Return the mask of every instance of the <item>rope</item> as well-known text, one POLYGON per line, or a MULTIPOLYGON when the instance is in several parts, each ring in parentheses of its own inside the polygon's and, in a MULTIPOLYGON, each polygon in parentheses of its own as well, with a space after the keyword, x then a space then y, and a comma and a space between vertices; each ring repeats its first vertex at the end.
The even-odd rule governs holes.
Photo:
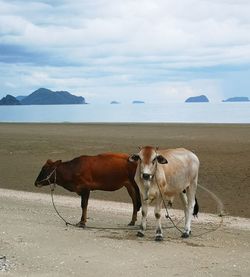
POLYGON ((223 203, 215 194, 215 193, 212 192, 205 187, 199 184, 198 183, 198 187, 199 187, 203 190, 208 193, 217 204, 217 211, 221 217, 226 214, 225 209, 223 203))
POLYGON ((205 234, 207 234, 213 232, 217 230, 221 227, 222 227, 224 221, 224 217, 226 214, 225 209, 223 203, 216 194, 212 192, 205 187, 199 184, 198 183, 198 187, 199 187, 209 194, 212 198, 217 204, 217 211, 220 218, 221 218, 218 226, 215 228, 211 230, 209 230, 200 234, 191 237, 200 237, 205 234))
MULTIPOLYGON (((54 193, 56 182, 56 168, 42 181, 47 180, 49 184, 51 189, 51 197, 53 206, 57 214, 64 222, 66 226, 71 226, 78 227, 77 224, 73 224, 64 219, 59 212, 56 207, 54 200, 54 193), (50 179, 53 174, 54 172, 54 182, 52 183, 51 184, 50 179)), ((157 184, 162 197, 165 208, 167 213, 166 218, 170 218, 169 219, 172 223, 174 227, 182 233, 182 232, 174 222, 170 216, 168 212, 167 207, 165 202, 160 188, 157 181, 157 184)), ((117 230, 131 230, 131 228, 117 227, 100 227, 102 228, 96 227, 86 227, 84 228, 93 229, 101 229, 106 230, 104 229, 117 230)), ((170 228, 172 227, 168 227, 166 228, 170 228)))
POLYGON ((58 216, 65 222, 66 226, 70 225, 71 226, 77 227, 77 225, 75 224, 73 224, 67 221, 61 216, 56 207, 54 201, 54 197, 53 195, 54 189, 51 185, 51 193, 52 203, 55 210, 58 216))
POLYGON ((203 236, 203 235, 217 231, 218 229, 222 227, 223 223, 223 217, 222 215, 219 223, 217 227, 213 229, 206 231, 196 235, 192 235, 193 238, 195 238, 203 236))
MULTIPOLYGON (((139 226, 131 227, 104 227, 86 226, 85 228, 89 229, 98 230, 138 230, 139 228, 139 226)), ((65 225, 68 226, 78 227, 77 224, 73 224, 65 220, 61 215, 57 209, 54 200, 54 189, 51 185, 51 193, 52 203, 55 210, 60 219, 64 221, 65 225)), ((167 206, 163 198, 161 199, 163 199, 164 206, 166 210, 166 213, 165 217, 170 220, 173 225, 174 226, 169 226, 164 228, 164 229, 168 229, 175 228, 180 232, 183 233, 181 229, 177 226, 183 219, 179 220, 177 224, 175 224, 175 223, 170 216, 168 211, 167 206)), ((215 229, 209 230, 200 234, 196 235, 192 235, 193 238, 198 237, 200 237, 204 235, 215 231, 219 229, 223 224, 223 216, 221 216, 221 219, 219 224, 215 229)), ((163 197, 161 190, 159 189, 161 196, 162 197, 163 197)), ((153 229, 155 228, 153 227, 151 228, 153 229)), ((150 228, 146 228, 149 229, 151 229, 150 228)))
MULTIPOLYGON (((139 226, 132 227, 99 227, 91 226, 93 227, 88 226, 84 227, 88 229, 107 230, 138 230, 139 228, 139 226)), ((53 206, 56 212, 59 217, 59 218, 63 220, 66 226, 71 226, 78 227, 77 224, 75 224, 71 223, 64 219, 65 218, 61 215, 56 207, 54 200, 54 189, 51 185, 51 197, 53 206)), ((170 229, 175 227, 173 226, 171 227, 165 227, 165 229, 170 229)), ((181 220, 177 223, 178 224, 181 220)), ((153 227, 152 229, 154 229, 153 227)))
MULTIPOLYGON (((56 207, 54 200, 54 193, 56 182, 56 167, 48 176, 45 180, 49 183, 51 190, 51 197, 53 206, 57 214, 61 220, 63 220, 66 226, 70 225, 68 226, 78 227, 77 224, 73 224, 64 219, 59 212, 56 207), (55 173, 54 176, 54 181, 52 184, 49 180, 53 173, 55 173)), ((203 235, 217 230, 223 225, 224 207, 222 201, 212 192, 207 189, 203 186, 199 184, 198 186, 208 193, 209 193, 212 198, 214 199, 217 204, 217 210, 219 210, 219 216, 221 217, 220 224, 215 229, 211 230, 209 230, 200 234, 193 236, 192 234, 192 237, 199 237, 203 235)), ((158 187, 161 197, 162 198, 164 207, 165 207, 166 213, 165 217, 170 220, 173 225, 173 227, 166 227, 166 229, 169 228, 176 228, 183 235, 183 231, 177 226, 182 220, 182 218, 176 225, 175 223, 169 214, 166 202, 165 201, 162 191, 155 175, 156 183, 158 187)), ((101 230, 99 229, 106 230, 131 230, 133 228, 118 227, 87 227, 87 226, 84 228, 92 229, 96 229, 101 230)))
MULTIPOLYGON (((62 215, 61 215, 57 209, 55 204, 54 201, 54 189, 51 185, 51 193, 52 203, 54 208, 56 212, 60 219, 61 218, 64 222, 66 226, 70 225, 68 226, 78 227, 78 225, 76 224, 71 223, 64 219, 62 215)), ((130 230, 133 228, 129 227, 131 228, 126 227, 128 228, 122 227, 93 227, 85 226, 84 228, 90 229, 94 229, 111 230, 130 230)), ((133 229, 137 229, 139 228, 135 228, 133 229)))
POLYGON ((56 183, 56 167, 48 176, 45 180, 47 180, 50 186, 51 190, 51 197, 53 206, 58 216, 65 222, 66 226, 68 226, 68 225, 77 227, 77 225, 75 224, 73 224, 67 221, 61 216, 56 207, 54 201, 54 196, 53 194, 55 189, 56 183), (52 175, 54 171, 55 175, 54 173, 54 179, 53 183, 50 182, 50 178, 52 175))
MULTIPOLYGON (((199 237, 205 234, 213 232, 219 229, 223 224, 223 217, 225 214, 224 206, 221 200, 212 192, 203 186, 199 184, 198 185, 198 186, 208 193, 210 194, 210 195, 214 200, 217 204, 217 211, 219 211, 219 215, 221 218, 219 225, 214 229, 213 230, 209 230, 200 234, 192 236, 193 237, 199 237)), ((182 234, 183 234, 182 230, 177 226, 178 223, 179 225, 180 220, 176 225, 170 216, 168 210, 163 194, 159 184, 157 180, 156 174, 155 173, 155 178, 161 197, 162 198, 164 207, 165 207, 166 213, 165 217, 170 220, 174 227, 175 228, 182 234)))
POLYGON ((166 213, 165 217, 170 220, 174 227, 175 228, 182 234, 183 234, 183 231, 175 224, 173 220, 169 214, 166 202, 165 201, 161 188, 158 182, 156 173, 157 169, 158 162, 156 160, 156 167, 154 175, 156 182, 157 185, 162 199, 164 207, 165 207, 166 213))
POLYGON ((182 234, 183 234, 183 232, 175 223, 169 214, 168 210, 167 205, 163 196, 163 194, 160 187, 159 183, 158 183, 156 175, 155 174, 156 183, 158 187, 161 197, 162 198, 164 207, 165 207, 166 213, 165 217, 170 220, 174 227, 175 228, 182 234))
MULTIPOLYGON (((193 239, 194 238, 200 237, 204 235, 215 231, 219 229, 223 225, 224 219, 223 221, 224 214, 224 210, 222 209, 220 209, 220 211, 219 215, 221 219, 220 220, 219 225, 215 228, 211 230, 206 231, 196 235, 192 235, 193 239)), ((167 215, 166 213, 165 217, 170 220, 173 225, 179 232, 183 233, 182 231, 177 225, 179 222, 176 225, 170 216, 168 211, 167 206, 165 202, 160 188, 159 187, 158 183, 157 181, 157 185, 159 189, 161 196, 162 197, 164 206, 166 210, 167 215)), ((211 192, 203 186, 199 185, 203 189, 211 195, 213 199, 217 202, 217 205, 221 208, 223 208, 223 205, 221 201, 215 194, 211 192)), ((218 211, 218 206, 217 209, 218 211)))

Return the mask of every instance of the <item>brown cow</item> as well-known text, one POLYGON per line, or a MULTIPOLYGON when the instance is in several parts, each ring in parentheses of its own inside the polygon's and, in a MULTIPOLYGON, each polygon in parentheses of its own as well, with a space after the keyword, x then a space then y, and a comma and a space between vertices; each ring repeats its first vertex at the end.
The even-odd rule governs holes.
POLYGON ((134 177, 137 165, 128 161, 129 156, 127 154, 113 153, 106 153, 95 156, 82 156, 75 158, 71 161, 63 162, 60 160, 53 162, 49 159, 44 165, 35 182, 35 186, 40 187, 55 183, 58 185, 63 187, 68 190, 76 193, 81 196, 82 217, 80 221, 77 225, 84 228, 87 217, 87 208, 90 191, 94 190, 115 191, 125 186, 133 202, 133 212, 132 219, 129 225, 134 225, 137 218, 137 213, 141 207, 141 203, 139 190, 134 180, 134 177))

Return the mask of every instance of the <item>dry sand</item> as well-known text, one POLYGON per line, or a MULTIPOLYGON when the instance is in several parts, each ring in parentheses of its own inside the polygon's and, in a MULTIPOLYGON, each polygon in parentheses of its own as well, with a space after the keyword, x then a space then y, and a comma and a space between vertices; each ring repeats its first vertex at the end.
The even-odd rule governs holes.
MULTIPOLYGON (((0 254, 6 256, 6 271, 0 271, 0 275, 13 276, 109 276, 192 276, 250 276, 250 243, 249 239, 250 233, 250 219, 231 217, 222 218, 211 214, 200 214, 199 218, 193 221, 192 236, 188 239, 181 239, 178 231, 163 217, 164 234, 165 240, 161 242, 154 242, 154 222, 152 209, 150 213, 148 223, 149 228, 144 238, 136 237, 136 230, 139 226, 131 227, 126 226, 130 218, 132 205, 124 203, 90 200, 88 225, 90 228, 83 229, 72 227, 65 227, 64 223, 58 218, 53 209, 49 195, 35 193, 15 191, 0 189, 0 210, 1 214, 0 235, 0 254)), ((62 215, 72 222, 77 222, 79 215, 78 200, 72 197, 55 195, 57 207, 62 215)), ((176 222, 182 219, 183 212, 176 210, 170 210, 170 214, 176 222)), ((182 220, 178 225, 182 227, 182 220)))

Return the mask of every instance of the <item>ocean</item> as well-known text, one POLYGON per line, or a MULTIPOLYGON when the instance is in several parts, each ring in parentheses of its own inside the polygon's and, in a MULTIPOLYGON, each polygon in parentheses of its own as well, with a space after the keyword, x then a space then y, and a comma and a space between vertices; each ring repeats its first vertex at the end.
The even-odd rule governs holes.
POLYGON ((51 123, 60 123, 64 122, 79 123, 130 123, 202 123, 250 123, 250 102, 230 103, 221 102, 221 103, 166 103, 155 104, 151 103, 139 104, 97 104, 75 105, 34 105, 12 106, 0 106, 0 122, 8 122, 51 123))

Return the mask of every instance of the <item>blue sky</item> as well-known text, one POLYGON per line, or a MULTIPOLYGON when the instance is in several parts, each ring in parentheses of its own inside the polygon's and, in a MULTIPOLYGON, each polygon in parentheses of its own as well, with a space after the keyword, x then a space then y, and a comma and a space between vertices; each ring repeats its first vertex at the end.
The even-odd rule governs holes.
POLYGON ((250 0, 80 0, 50 0, 14 0, 0 0, 0 98, 7 94, 18 95, 27 95, 41 86, 54 90, 67 90, 74 94, 84 96, 88 102, 109 102, 113 100, 128 102, 137 99, 153 102, 159 101, 182 102, 189 96, 206 94, 213 103, 232 96, 250 96, 250 0))

